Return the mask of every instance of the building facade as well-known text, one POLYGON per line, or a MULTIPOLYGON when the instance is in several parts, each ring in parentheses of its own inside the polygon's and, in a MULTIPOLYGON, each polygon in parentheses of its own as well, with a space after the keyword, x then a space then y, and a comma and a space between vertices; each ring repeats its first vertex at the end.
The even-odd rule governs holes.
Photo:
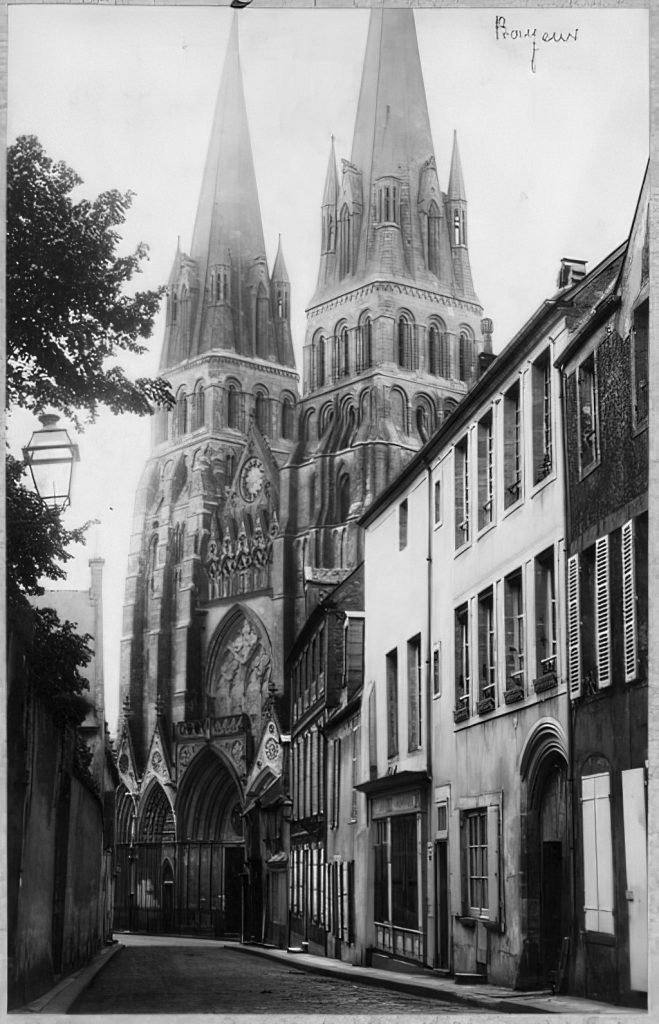
POLYGON ((644 1005, 647 992, 648 914, 647 846, 648 668, 648 450, 649 254, 648 186, 646 174, 624 260, 606 295, 575 328, 574 335, 559 364, 565 381, 566 435, 576 441, 566 447, 568 662, 572 736, 575 851, 574 905, 576 910, 572 985, 577 993, 608 1001, 644 1005))
POLYGON ((570 336, 571 323, 601 298, 620 268, 621 249, 588 274, 574 261, 563 264, 560 291, 541 306, 478 381, 453 414, 365 515, 366 680, 361 718, 368 723, 368 746, 378 751, 375 778, 359 787, 368 794, 373 852, 367 927, 375 949, 462 976, 520 988, 543 984, 564 985, 572 916, 570 737, 564 585, 566 567, 561 379, 554 362, 570 336), (395 902, 395 863, 410 888, 395 902), (400 600, 391 608, 385 581, 393 572, 400 600), (378 871, 379 857, 389 868, 378 871))

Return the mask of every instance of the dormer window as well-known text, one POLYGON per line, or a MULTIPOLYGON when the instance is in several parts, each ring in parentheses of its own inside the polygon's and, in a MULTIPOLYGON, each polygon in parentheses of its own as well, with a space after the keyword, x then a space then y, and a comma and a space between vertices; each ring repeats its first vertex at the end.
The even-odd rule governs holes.
POLYGON ((176 291, 172 291, 171 298, 171 321, 174 325, 177 321, 178 309, 178 297, 176 291))
POLYGON ((225 265, 218 265, 212 269, 210 284, 211 301, 216 302, 229 302, 229 268, 225 265))
POLYGON ((461 229, 461 224, 460 213, 456 208, 453 215, 453 223, 454 245, 458 245, 462 244, 461 229))
POLYGON ((377 183, 376 206, 376 214, 378 223, 399 223, 399 187, 398 182, 394 179, 382 179, 377 183))

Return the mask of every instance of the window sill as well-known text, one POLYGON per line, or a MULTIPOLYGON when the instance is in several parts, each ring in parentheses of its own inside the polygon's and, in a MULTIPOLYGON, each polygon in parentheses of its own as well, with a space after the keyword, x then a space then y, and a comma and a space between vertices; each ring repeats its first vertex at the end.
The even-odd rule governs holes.
POLYGON ((471 548, 472 543, 471 539, 464 542, 458 547, 456 547, 454 555, 456 558, 471 548))
POLYGON ((467 702, 461 706, 454 708, 453 715, 455 724, 457 723, 468 720, 470 716, 470 710, 467 702))
POLYGON ((480 528, 477 534, 477 541, 479 541, 496 527, 496 521, 492 520, 491 522, 487 524, 480 528))
POLYGON ((597 458, 594 462, 590 463, 587 467, 579 469, 579 481, 581 482, 594 472, 600 465, 600 458, 597 458))
POLYGON ((524 698, 524 687, 510 687, 504 691, 504 700, 507 706, 508 705, 522 701, 524 698))
POLYGON ((487 697, 480 700, 477 705, 477 712, 479 716, 490 713, 496 709, 496 701, 494 697, 487 697))
POLYGON ((538 480, 533 486, 530 497, 534 497, 550 484, 556 481, 557 477, 555 469, 553 469, 546 476, 538 480))
POLYGON ((615 934, 598 932, 586 930, 584 933, 586 941, 595 944, 609 946, 616 946, 616 939, 615 934))
POLYGON ((649 422, 649 418, 645 417, 640 423, 633 423, 631 433, 632 439, 640 435, 648 430, 649 422))
POLYGON ((533 680, 533 687, 536 694, 545 692, 558 686, 558 678, 556 672, 549 672, 533 680))
POLYGON ((524 498, 521 494, 520 497, 516 499, 514 503, 511 504, 504 508, 502 515, 502 519, 504 519, 509 515, 519 509, 524 503, 524 498))

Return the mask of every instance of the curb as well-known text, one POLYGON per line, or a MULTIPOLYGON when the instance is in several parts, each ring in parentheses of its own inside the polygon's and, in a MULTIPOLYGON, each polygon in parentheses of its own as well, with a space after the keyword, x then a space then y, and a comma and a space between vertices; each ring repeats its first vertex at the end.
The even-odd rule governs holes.
POLYGON ((67 1013, 74 1003, 95 977, 119 951, 126 948, 122 943, 115 943, 97 955, 91 962, 60 981, 55 987, 33 1001, 12 1013, 67 1013))

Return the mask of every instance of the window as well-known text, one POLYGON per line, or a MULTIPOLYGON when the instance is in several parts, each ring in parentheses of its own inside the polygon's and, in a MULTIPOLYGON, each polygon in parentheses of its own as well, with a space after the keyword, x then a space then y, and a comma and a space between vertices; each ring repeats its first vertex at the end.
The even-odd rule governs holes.
POLYGON ((372 362, 372 322, 370 317, 366 315, 359 326, 357 336, 357 359, 356 372, 360 372, 365 369, 370 367, 372 362))
POLYGON ((490 412, 478 423, 478 529, 483 529, 493 521, 494 509, 494 442, 492 413, 490 412))
POLYGON ((368 716, 369 778, 373 779, 377 777, 377 739, 376 716, 376 699, 375 688, 373 688, 369 694, 368 703, 368 716))
POLYGON ((467 382, 471 375, 471 354, 472 344, 469 336, 465 331, 461 331, 459 338, 459 379, 467 382))
POLYGON ((493 590, 492 586, 478 596, 478 630, 479 652, 479 705, 478 710, 482 712, 494 709, 496 703, 495 694, 495 628, 493 590))
POLYGON ((463 717, 469 717, 470 683, 469 618, 468 604, 465 603, 456 610, 455 615, 455 673, 456 711, 461 712, 463 717))
POLYGON ((397 686, 397 651, 393 650, 386 655, 387 712, 387 740, 388 758, 395 758, 398 754, 398 709, 397 686))
POLYGON ((176 291, 172 291, 171 296, 171 321, 173 325, 177 322, 178 302, 178 297, 176 291))
POLYGON ((466 437, 455 446, 455 547, 459 548, 470 540, 469 526, 470 522, 469 462, 468 457, 468 438, 466 437))
POLYGON ((504 508, 508 508, 520 499, 522 491, 522 451, 520 387, 518 381, 505 394, 503 404, 504 438, 504 508))
POLYGON ((553 464, 552 425, 551 394, 551 372, 550 353, 548 348, 532 366, 532 420, 533 442, 533 479, 536 484, 552 472, 553 464))
POLYGON ((345 656, 344 661, 344 679, 350 693, 363 683, 364 633, 364 618, 349 614, 344 627, 345 656))
POLYGON ((461 222, 459 210, 454 209, 453 214, 453 245, 461 245, 461 222))
POLYGON ((266 396, 259 391, 255 397, 255 416, 256 424, 262 434, 266 437, 269 433, 268 426, 268 400, 266 396))
POLYGON ((595 774, 582 776, 582 819, 583 837, 585 930, 614 935, 614 896, 610 796, 610 776, 609 771, 595 774))
POLYGON ((484 808, 469 812, 466 817, 467 839, 468 904, 470 913, 479 916, 488 910, 489 905, 488 878, 487 812, 484 808))
POLYGON ((406 498, 404 501, 399 504, 399 550, 403 550, 407 546, 408 540, 408 503, 406 498))
POLYGON ((422 744, 421 736, 422 716, 422 684, 421 661, 421 640, 419 634, 407 643, 408 700, 408 748, 410 752, 420 748, 422 744))
POLYGON ((263 358, 267 358, 268 352, 269 300, 268 292, 262 282, 259 286, 256 301, 255 334, 255 347, 257 355, 263 358))
POLYGON ((596 540, 595 551, 595 633, 597 664, 597 683, 599 690, 611 685, 611 652, 610 619, 609 551, 609 539, 608 535, 596 540))
POLYGON ((599 416, 594 354, 591 354, 581 365, 578 371, 578 420, 580 463, 580 468, 583 473, 597 463, 599 456, 599 416))
POLYGON ((630 682, 637 678, 638 652, 636 594, 636 577, 634 531, 634 521, 630 520, 623 525, 621 532, 622 566, 622 607, 623 629, 623 650, 625 682, 630 682))
POLYGON ((348 377, 350 370, 349 343, 349 335, 348 328, 345 326, 341 329, 340 340, 341 353, 340 357, 342 374, 348 377))
POLYGON ((192 419, 192 429, 195 430, 203 427, 205 423, 205 391, 202 383, 200 381, 196 386, 193 396, 192 419))
POLYGON ((377 189, 377 218, 379 223, 398 223, 398 185, 392 180, 386 180, 379 183, 377 189))
POLYGON ((649 305, 647 299, 634 311, 632 333, 632 346, 634 397, 634 422, 637 427, 647 423, 648 417, 648 340, 649 318, 649 305))
POLYGON ((330 827, 334 828, 338 827, 340 819, 340 780, 341 758, 341 740, 336 738, 333 742, 332 775, 331 802, 331 812, 330 827))
POLYGON ((440 249, 440 227, 441 223, 438 206, 433 202, 430 206, 428 216, 428 258, 427 262, 429 271, 435 275, 439 275, 440 269, 440 261, 439 257, 440 249))
POLYGON ((390 919, 393 925, 404 928, 417 929, 419 925, 418 918, 418 873, 417 834, 417 814, 393 816, 390 821, 391 837, 391 912, 390 919))
POLYGON ((504 583, 506 666, 506 691, 524 690, 525 651, 525 636, 522 571, 518 570, 505 578, 504 583))
POLYGON ((556 656, 557 648, 555 580, 554 569, 554 551, 553 546, 537 556, 534 563, 535 581, 536 673, 537 678, 557 672, 556 656))
POLYGON ((285 395, 282 405, 282 416, 281 437, 292 441, 294 433, 294 407, 292 399, 285 395))
POLYGON ((227 424, 229 428, 236 429, 240 429, 239 424, 239 394, 237 389, 234 385, 230 385, 228 390, 227 409, 227 424))
POLYGON ((499 863, 499 837, 500 805, 490 801, 496 797, 480 797, 473 801, 474 805, 464 809, 460 814, 461 834, 462 885, 462 910, 464 916, 479 918, 495 923, 500 920, 499 863))
POLYGON ((337 490, 338 494, 338 521, 344 523, 348 518, 350 510, 351 500, 351 495, 350 478, 347 473, 343 473, 339 478, 337 490))
POLYGON ((436 480, 434 484, 434 521, 435 525, 439 525, 442 521, 441 480, 436 480))
POLYGON ((178 436, 182 436, 187 432, 188 424, 188 400, 184 391, 180 391, 177 397, 177 432, 178 436))
POLYGON ((374 865, 374 920, 380 922, 389 922, 389 879, 388 875, 389 857, 389 820, 375 820, 374 865))
POLYGON ((441 691, 441 643, 437 643, 433 651, 432 674, 433 672, 433 695, 436 696, 440 695, 441 691))
POLYGON ((401 368, 410 370, 414 368, 413 355, 413 325, 408 316, 404 314, 399 317, 398 324, 398 363, 401 368))
POLYGON ((348 208, 345 204, 341 211, 339 221, 339 273, 341 278, 351 272, 351 220, 348 208))
POLYGON ((580 570, 579 557, 576 553, 568 559, 567 570, 567 619, 568 641, 568 674, 570 699, 577 699, 581 693, 581 625, 580 602, 580 570))
POLYGON ((322 386, 325 382, 325 375, 326 371, 325 366, 325 349, 326 347, 324 335, 318 339, 316 350, 316 386, 322 386))
POLYGON ((357 819, 358 793, 356 787, 359 781, 360 736, 360 728, 358 723, 352 726, 351 737, 352 747, 351 751, 352 761, 352 797, 350 817, 353 821, 357 819))

